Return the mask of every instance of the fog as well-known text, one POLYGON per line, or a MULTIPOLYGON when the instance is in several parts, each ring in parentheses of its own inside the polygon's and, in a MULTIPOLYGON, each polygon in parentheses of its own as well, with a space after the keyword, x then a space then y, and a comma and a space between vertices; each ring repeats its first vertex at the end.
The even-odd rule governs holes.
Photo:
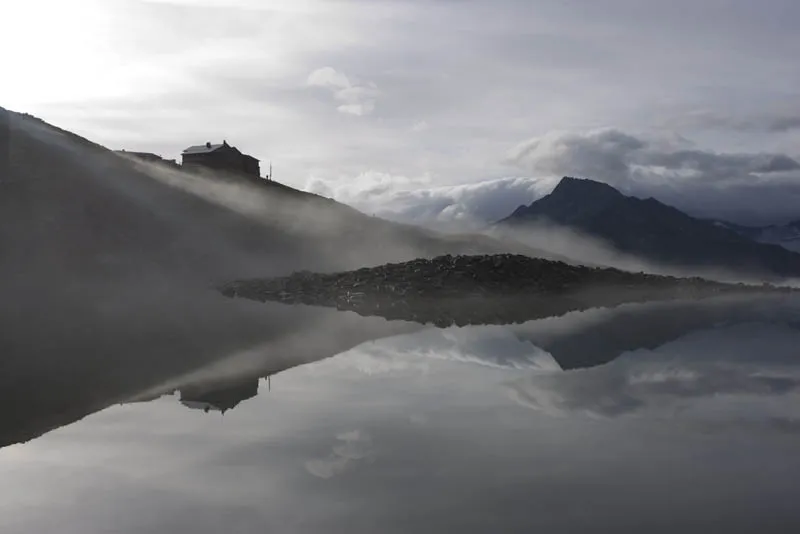
POLYGON ((567 262, 593 266, 612 267, 632 272, 641 272, 680 277, 701 277, 722 282, 754 284, 761 284, 768 276, 771 283, 796 287, 800 286, 800 279, 778 279, 765 273, 765 276, 743 274, 730 267, 720 266, 715 267, 686 265, 682 266, 662 264, 621 252, 608 242, 567 227, 540 222, 527 225, 523 228, 495 227, 486 230, 486 234, 499 239, 514 240, 532 248, 544 251, 552 256, 565 258, 567 262))

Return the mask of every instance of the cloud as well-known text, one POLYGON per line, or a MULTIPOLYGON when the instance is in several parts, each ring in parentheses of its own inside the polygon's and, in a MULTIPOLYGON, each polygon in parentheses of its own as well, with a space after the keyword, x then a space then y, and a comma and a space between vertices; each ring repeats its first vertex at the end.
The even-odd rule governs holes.
POLYGON ((441 229, 461 231, 479 229, 506 216, 521 205, 528 204, 547 193, 554 187, 556 180, 512 177, 467 184, 437 186, 430 177, 412 178, 381 173, 372 172, 362 174, 350 180, 345 179, 333 181, 313 180, 306 187, 311 191, 337 199, 365 212, 398 221, 435 226, 441 229))
POLYGON ((334 99, 341 104, 337 108, 338 112, 359 116, 367 115, 374 111, 376 99, 379 93, 377 86, 372 81, 362 85, 353 84, 346 75, 330 67, 324 67, 314 71, 308 76, 307 85, 311 87, 320 87, 328 89, 332 92, 334 99))
POLYGON ((526 205, 549 193, 563 176, 580 176, 606 182, 629 195, 645 198, 651 196, 700 217, 724 219, 746 224, 769 224, 797 219, 800 215, 800 165, 796 158, 780 153, 720 153, 699 148, 691 141, 682 136, 640 136, 614 129, 599 129, 582 132, 553 132, 517 144, 509 150, 505 161, 523 176, 499 178, 455 185, 438 185, 436 179, 429 175, 413 177, 373 171, 336 179, 314 178, 306 184, 307 189, 351 205, 368 213, 399 221, 436 226, 441 229, 464 230, 479 229, 508 215, 521 205, 526 205))
POLYGON ((800 215, 800 163, 789 155, 777 153, 722 153, 695 148, 685 139, 649 139, 613 129, 602 129, 579 133, 552 133, 525 141, 510 151, 508 161, 534 175, 567 175, 585 177, 607 182, 628 194, 641 197, 651 196, 698 216, 723 218, 743 223, 761 224, 796 218, 800 215))
POLYGON ((773 134, 787 133, 800 128, 800 115, 795 110, 799 102, 791 102, 781 111, 772 111, 748 116, 730 115, 708 110, 690 112, 673 118, 667 121, 667 125, 673 128, 694 128, 728 130, 773 134))
POLYGON ((333 446, 329 456, 309 460, 305 462, 305 468, 311 474, 320 478, 326 479, 341 475, 354 467, 357 463, 371 459, 373 455, 372 438, 362 431, 356 430, 343 433, 336 436, 337 443, 333 446))
POLYGON ((430 129, 430 125, 426 121, 422 120, 415 122, 411 128, 413 132, 422 132, 430 129))

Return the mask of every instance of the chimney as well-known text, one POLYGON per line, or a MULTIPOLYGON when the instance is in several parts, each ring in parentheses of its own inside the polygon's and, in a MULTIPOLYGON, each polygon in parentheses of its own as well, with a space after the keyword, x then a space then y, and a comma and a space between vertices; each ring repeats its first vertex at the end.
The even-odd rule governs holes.
POLYGON ((206 148, 211 148, 211 143, 209 142, 206 143, 206 148))

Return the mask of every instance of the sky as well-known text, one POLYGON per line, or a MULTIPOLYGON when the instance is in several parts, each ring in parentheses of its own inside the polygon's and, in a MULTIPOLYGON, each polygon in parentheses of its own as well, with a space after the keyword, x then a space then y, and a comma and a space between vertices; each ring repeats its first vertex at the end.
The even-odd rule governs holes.
POLYGON ((795 56, 800 47, 800 4, 794 0, 671 0, 151 0, 31 0, 5 8, 0 45, 4 51, 0 106, 32 114, 112 148, 155 152, 176 159, 185 146, 223 139, 262 160, 262 171, 273 161, 275 180, 337 199, 373 215, 445 228, 470 228, 499 218, 549 192, 562 175, 601 179, 634 196, 653 196, 696 215, 723 218, 752 225, 800 220, 800 73, 795 56))

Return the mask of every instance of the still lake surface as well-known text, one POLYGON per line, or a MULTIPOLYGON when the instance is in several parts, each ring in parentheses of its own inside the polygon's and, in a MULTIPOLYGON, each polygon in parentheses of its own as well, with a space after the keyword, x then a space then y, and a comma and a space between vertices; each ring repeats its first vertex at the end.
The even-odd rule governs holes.
MULTIPOLYGON (((282 341, 153 382, 134 395, 105 396, 98 409, 39 407, 24 421, 33 439, 0 448, 0 533, 286 532, 290 533, 463 532, 800 532, 800 299, 785 298, 634 304, 611 309, 592 309, 515 325, 441 328, 355 316, 351 313, 313 310, 331 320, 327 328, 301 329, 282 341), (333 342, 344 328, 363 334, 343 350, 333 342), (280 351, 284 369, 265 370, 270 351, 280 351), (310 344, 314 349, 292 358, 310 344)), ((18 435, 6 423, 4 435, 18 435)))

